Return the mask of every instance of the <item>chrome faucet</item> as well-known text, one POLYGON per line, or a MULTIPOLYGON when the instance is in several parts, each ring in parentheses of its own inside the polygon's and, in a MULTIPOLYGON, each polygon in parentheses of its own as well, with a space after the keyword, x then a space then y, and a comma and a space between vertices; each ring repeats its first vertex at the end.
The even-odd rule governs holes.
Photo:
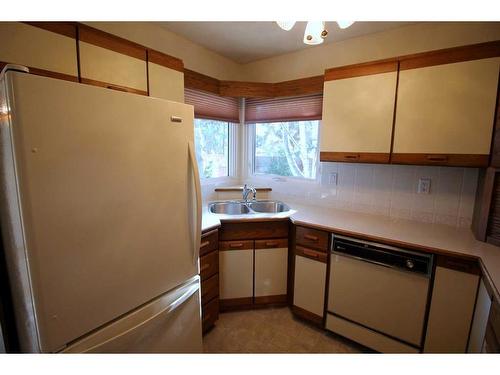
POLYGON ((248 200, 248 195, 251 193, 253 193, 253 200, 256 200, 256 189, 253 187, 248 187, 247 184, 245 184, 242 191, 243 199, 247 204, 248 200))

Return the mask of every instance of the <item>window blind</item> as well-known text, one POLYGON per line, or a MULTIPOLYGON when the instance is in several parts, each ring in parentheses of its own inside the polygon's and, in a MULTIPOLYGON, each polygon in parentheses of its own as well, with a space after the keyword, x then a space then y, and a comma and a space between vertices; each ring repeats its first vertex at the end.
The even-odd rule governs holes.
POLYGON ((278 122, 287 121, 316 120, 321 119, 323 94, 312 94, 313 95, 277 98, 250 98, 245 100, 245 122, 249 123, 278 122))
POLYGON ((218 95, 198 90, 185 88, 185 103, 195 106, 194 107, 195 118, 201 118, 225 121, 239 123, 239 107, 237 98, 229 97, 222 97, 218 95))

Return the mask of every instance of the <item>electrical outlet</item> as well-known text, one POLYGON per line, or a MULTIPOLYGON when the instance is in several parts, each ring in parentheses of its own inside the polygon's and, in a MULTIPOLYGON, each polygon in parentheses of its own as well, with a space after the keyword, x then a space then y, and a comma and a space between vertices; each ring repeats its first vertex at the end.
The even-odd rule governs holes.
POLYGON ((332 185, 337 186, 338 182, 338 174, 337 172, 333 172, 329 174, 329 184, 332 185))
POLYGON ((429 178, 421 178, 419 179, 418 188, 418 193, 421 194, 430 194, 431 184, 431 179, 429 178))

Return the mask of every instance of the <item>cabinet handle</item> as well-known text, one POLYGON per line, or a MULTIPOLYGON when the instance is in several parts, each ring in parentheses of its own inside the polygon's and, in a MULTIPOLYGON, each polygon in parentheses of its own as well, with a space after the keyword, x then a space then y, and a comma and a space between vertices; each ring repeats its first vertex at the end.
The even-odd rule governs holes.
POLYGON ((209 245, 210 243, 210 241, 204 241, 206 242, 202 242, 200 246, 200 249, 205 247, 209 245))
POLYGON ((232 248, 239 248, 243 247, 243 243, 232 243, 228 245, 232 248))
POLYGON ((170 118, 172 122, 180 123, 182 122, 182 118, 178 116, 171 116, 170 118))
POLYGON ((210 268, 210 264, 208 262, 207 264, 203 264, 200 269, 200 273, 201 272, 209 268, 210 268))
POLYGON ((303 238, 313 241, 318 241, 319 239, 318 237, 313 235, 307 234, 303 236, 305 237, 303 238))
POLYGON ((350 159, 355 160, 359 159, 359 155, 344 155, 344 159, 350 159))
POLYGON ((428 155, 426 156, 427 160, 432 161, 439 162, 443 162, 448 160, 448 158, 449 157, 445 156, 428 155))
POLYGON ((319 254, 311 250, 304 249, 302 250, 305 255, 315 258, 318 258, 319 256, 319 254))
POLYGON ((112 85, 107 85, 106 87, 109 89, 113 89, 118 91, 127 92, 128 92, 128 90, 124 88, 112 85))
POLYGON ((266 242, 265 245, 269 247, 273 247, 278 245, 278 243, 276 242, 266 242))

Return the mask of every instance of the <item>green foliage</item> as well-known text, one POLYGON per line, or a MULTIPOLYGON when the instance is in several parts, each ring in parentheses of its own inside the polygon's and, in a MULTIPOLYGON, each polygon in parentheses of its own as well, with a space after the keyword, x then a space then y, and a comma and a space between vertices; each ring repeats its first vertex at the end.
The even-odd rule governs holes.
POLYGON ((194 129, 196 154, 201 176, 203 178, 209 178, 227 176, 229 171, 228 164, 229 147, 228 143, 229 139, 229 124, 226 122, 204 119, 195 119, 195 125, 194 129))

